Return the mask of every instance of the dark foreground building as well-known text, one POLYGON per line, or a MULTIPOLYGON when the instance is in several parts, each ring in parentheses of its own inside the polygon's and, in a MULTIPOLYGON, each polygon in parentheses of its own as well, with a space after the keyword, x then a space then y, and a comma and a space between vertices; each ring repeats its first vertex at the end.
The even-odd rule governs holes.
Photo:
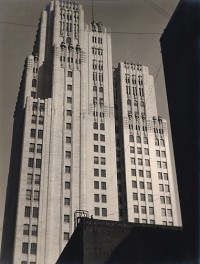
POLYGON ((183 223, 183 230, 187 243, 190 247, 189 252, 191 263, 198 263, 199 249, 199 169, 199 125, 200 81, 200 30, 199 26, 200 16, 200 0, 185 0, 180 2, 161 38, 161 44, 165 77, 168 100, 171 124, 174 151, 180 197, 181 208, 183 223))
POLYGON ((164 226, 141 224, 129 223, 113 221, 107 221, 85 218, 81 218, 81 220, 67 245, 63 251, 56 264, 67 264, 82 263, 86 264, 115 263, 162 263, 188 263, 188 256, 185 254, 183 233, 181 228, 164 226))

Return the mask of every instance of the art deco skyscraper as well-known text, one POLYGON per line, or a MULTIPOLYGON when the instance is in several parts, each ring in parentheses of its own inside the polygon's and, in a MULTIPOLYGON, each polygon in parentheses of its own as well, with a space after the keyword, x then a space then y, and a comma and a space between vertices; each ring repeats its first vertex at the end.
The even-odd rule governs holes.
POLYGON ((167 134, 166 122, 157 117, 156 104, 152 78, 148 74, 147 68, 139 66, 138 71, 129 64, 120 64, 119 69, 114 71, 114 90, 113 85, 112 54, 110 33, 102 24, 93 22, 89 25, 84 25, 84 13, 82 7, 76 3, 53 1, 42 14, 32 56, 27 57, 20 87, 14 118, 13 139, 5 211, 2 250, 2 263, 8 263, 23 264, 27 263, 48 264, 54 263, 63 249, 74 230, 75 212, 81 210, 99 219, 174 225, 180 225, 177 189, 171 170, 170 158, 167 134), (131 82, 134 75, 135 91, 133 95, 133 87, 130 83, 126 85, 125 78, 131 82), (163 168, 155 168, 156 163, 163 168), (138 154, 133 154, 135 148, 138 154), (168 216, 163 215, 167 212, 168 216))

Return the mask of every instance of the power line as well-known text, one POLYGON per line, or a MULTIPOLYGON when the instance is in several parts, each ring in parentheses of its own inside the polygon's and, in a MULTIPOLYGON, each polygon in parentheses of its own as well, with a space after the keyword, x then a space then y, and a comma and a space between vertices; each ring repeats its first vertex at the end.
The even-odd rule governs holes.
POLYGON ((159 6, 154 5, 154 2, 153 4, 150 0, 150 2, 147 0, 145 0, 146 5, 147 4, 154 9, 163 16, 168 19, 170 16, 167 14, 166 16, 165 12, 161 11, 163 10, 157 7, 159 6))

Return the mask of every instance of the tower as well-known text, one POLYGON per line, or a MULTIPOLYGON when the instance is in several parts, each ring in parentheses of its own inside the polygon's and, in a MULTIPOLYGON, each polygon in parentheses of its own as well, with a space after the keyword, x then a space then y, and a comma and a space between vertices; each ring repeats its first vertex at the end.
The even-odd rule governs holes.
POLYGON ((156 104, 152 78, 148 74, 148 70, 145 66, 122 63, 113 73, 112 66, 112 60, 111 37, 109 31, 100 23, 93 22, 89 25, 84 25, 84 12, 80 4, 68 2, 52 1, 42 14, 32 55, 28 56, 25 65, 19 92, 14 118, 12 149, 5 211, 2 250, 2 263, 28 263, 47 264, 54 263, 68 241, 75 228, 74 219, 74 213, 78 210, 83 210, 87 216, 92 215, 97 219, 116 220, 154 224, 180 225, 178 197, 172 193, 177 191, 175 179, 172 175, 170 167, 170 157, 168 144, 166 122, 157 116, 156 104), (167 177, 158 179, 157 170, 152 166, 159 163, 168 167, 158 177, 167 177), (166 156, 157 162, 155 154, 164 152, 166 156), (171 213, 170 217, 161 217, 162 209, 171 213), (165 146, 155 148, 155 137, 159 144, 164 141, 165 146), (134 203, 139 196, 146 197, 152 200, 144 200, 134 203), (126 92, 133 88, 133 84, 125 85, 133 78, 135 91, 126 92), (133 167, 134 158, 139 162, 138 167, 133 167), (134 100, 140 105, 135 111, 134 100), (138 150, 136 156, 132 155, 134 148, 138 150), (164 200, 171 202, 161 206, 164 200), (144 181, 139 181, 140 177, 146 177, 144 181), (137 142, 139 137, 144 143, 137 142), (163 190, 157 190, 162 184, 163 190), (129 144, 130 154, 126 149, 129 144), (147 162, 146 167, 141 167, 147 162))

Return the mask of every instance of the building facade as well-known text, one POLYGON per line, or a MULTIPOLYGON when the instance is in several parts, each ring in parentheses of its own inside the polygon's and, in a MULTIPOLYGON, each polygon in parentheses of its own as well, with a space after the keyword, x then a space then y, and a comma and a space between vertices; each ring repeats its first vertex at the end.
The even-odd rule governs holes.
POLYGON ((55 263, 74 230, 74 213, 78 210, 82 210, 98 219, 181 226, 181 222, 176 178, 172 174, 166 122, 157 116, 156 103, 152 77, 148 73, 148 69, 144 66, 125 63, 121 63, 113 73, 112 64, 111 35, 101 23, 92 22, 89 26, 84 24, 84 12, 81 5, 76 3, 52 1, 42 14, 32 55, 27 57, 20 87, 14 118, 13 137, 2 241, 2 263, 41 264, 55 263))

